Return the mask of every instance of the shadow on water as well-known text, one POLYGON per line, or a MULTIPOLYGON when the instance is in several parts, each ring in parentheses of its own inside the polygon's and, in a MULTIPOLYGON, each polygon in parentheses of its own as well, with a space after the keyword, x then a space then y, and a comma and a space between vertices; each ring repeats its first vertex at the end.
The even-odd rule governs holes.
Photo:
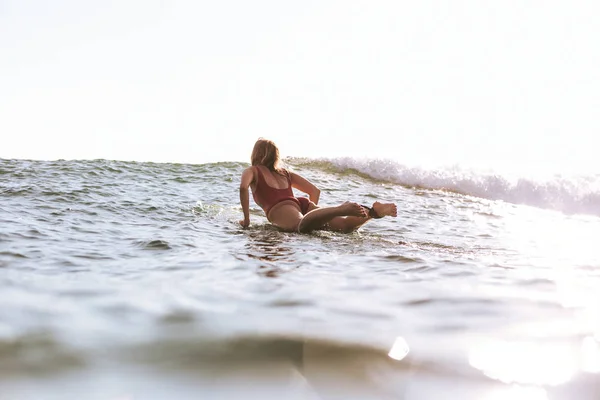
POLYGON ((295 257, 295 251, 290 247, 285 244, 286 239, 286 235, 276 230, 262 230, 260 231, 254 231, 248 236, 248 240, 245 245, 245 255, 251 259, 259 261, 258 272, 261 275, 267 277, 278 277, 281 273, 297 267, 295 257))
POLYGON ((221 398, 248 398, 247 393, 262 385, 271 387, 270 395, 261 398, 346 399, 403 399, 415 368, 428 367, 410 358, 407 343, 402 339, 401 350, 395 341, 389 353, 376 346, 308 337, 277 335, 257 335, 251 334, 228 339, 207 337, 183 343, 180 339, 164 340, 159 344, 153 342, 119 350, 117 360, 151 366, 153 370, 174 373, 190 373, 196 382, 214 382, 228 385, 232 387, 245 387, 246 397, 241 396, 237 391, 221 398), (284 397, 289 390, 290 397, 284 397))

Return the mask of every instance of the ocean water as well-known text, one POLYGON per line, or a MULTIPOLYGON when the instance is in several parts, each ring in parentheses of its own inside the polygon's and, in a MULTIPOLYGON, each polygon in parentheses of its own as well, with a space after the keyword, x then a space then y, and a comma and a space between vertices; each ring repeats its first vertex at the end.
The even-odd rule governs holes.
POLYGON ((318 232, 307 235, 281 233, 268 224, 261 210, 251 201, 251 227, 245 230, 236 223, 241 217, 237 187, 246 163, 228 162, 195 165, 105 161, 46 161, 0 160, 0 400, 59 399, 127 400, 137 399, 434 399, 535 400, 600 398, 600 178, 596 175, 523 177, 471 171, 458 168, 408 168, 394 161, 355 159, 294 159, 285 160, 289 166, 322 188, 321 205, 335 205, 347 200, 365 203, 381 200, 398 203, 398 217, 372 221, 353 234, 318 232))

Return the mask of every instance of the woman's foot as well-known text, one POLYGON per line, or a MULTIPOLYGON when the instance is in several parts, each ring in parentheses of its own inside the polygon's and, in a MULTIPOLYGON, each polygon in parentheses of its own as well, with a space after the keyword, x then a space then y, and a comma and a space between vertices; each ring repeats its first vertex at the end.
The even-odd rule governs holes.
POLYGON ((356 203, 350 202, 346 202, 339 206, 338 207, 341 213, 340 216, 350 216, 363 217, 367 217, 367 211, 360 205, 356 203))
POLYGON ((372 208, 373 210, 378 217, 390 216, 395 217, 397 216, 397 208, 396 204, 392 203, 386 203, 374 202, 372 208))

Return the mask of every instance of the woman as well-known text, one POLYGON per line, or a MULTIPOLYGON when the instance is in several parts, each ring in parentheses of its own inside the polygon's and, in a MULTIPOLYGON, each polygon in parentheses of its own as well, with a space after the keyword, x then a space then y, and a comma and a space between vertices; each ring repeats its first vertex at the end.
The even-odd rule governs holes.
POLYGON ((316 186, 304 178, 279 166, 280 160, 279 149, 272 141, 260 138, 255 144, 251 157, 251 166, 243 172, 240 185, 240 200, 245 218, 239 222, 245 228, 250 225, 249 210, 249 192, 247 188, 251 187, 254 200, 264 211, 269 221, 283 231, 305 233, 318 229, 327 229, 343 232, 352 232, 372 218, 381 218, 385 216, 397 216, 396 204, 390 203, 383 203, 375 202, 371 208, 350 202, 346 202, 338 206, 330 207, 318 207, 320 191, 316 186), (292 187, 308 194, 309 198, 294 198, 292 187))

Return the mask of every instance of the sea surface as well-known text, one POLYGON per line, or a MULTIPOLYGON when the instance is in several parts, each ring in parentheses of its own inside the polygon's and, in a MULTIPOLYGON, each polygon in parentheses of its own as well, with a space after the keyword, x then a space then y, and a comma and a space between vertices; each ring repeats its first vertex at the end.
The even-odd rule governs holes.
POLYGON ((306 235, 282 233, 273 228, 251 199, 251 227, 245 230, 237 223, 242 216, 238 193, 239 178, 247 163, 169 164, 98 160, 88 161, 48 161, 0 160, 0 400, 307 399, 600 400, 600 176, 517 177, 449 168, 430 170, 406 167, 390 160, 292 158, 285 164, 322 188, 321 205, 336 205, 349 199, 363 204, 378 200, 398 203, 398 217, 371 221, 354 234, 319 232, 306 235))

